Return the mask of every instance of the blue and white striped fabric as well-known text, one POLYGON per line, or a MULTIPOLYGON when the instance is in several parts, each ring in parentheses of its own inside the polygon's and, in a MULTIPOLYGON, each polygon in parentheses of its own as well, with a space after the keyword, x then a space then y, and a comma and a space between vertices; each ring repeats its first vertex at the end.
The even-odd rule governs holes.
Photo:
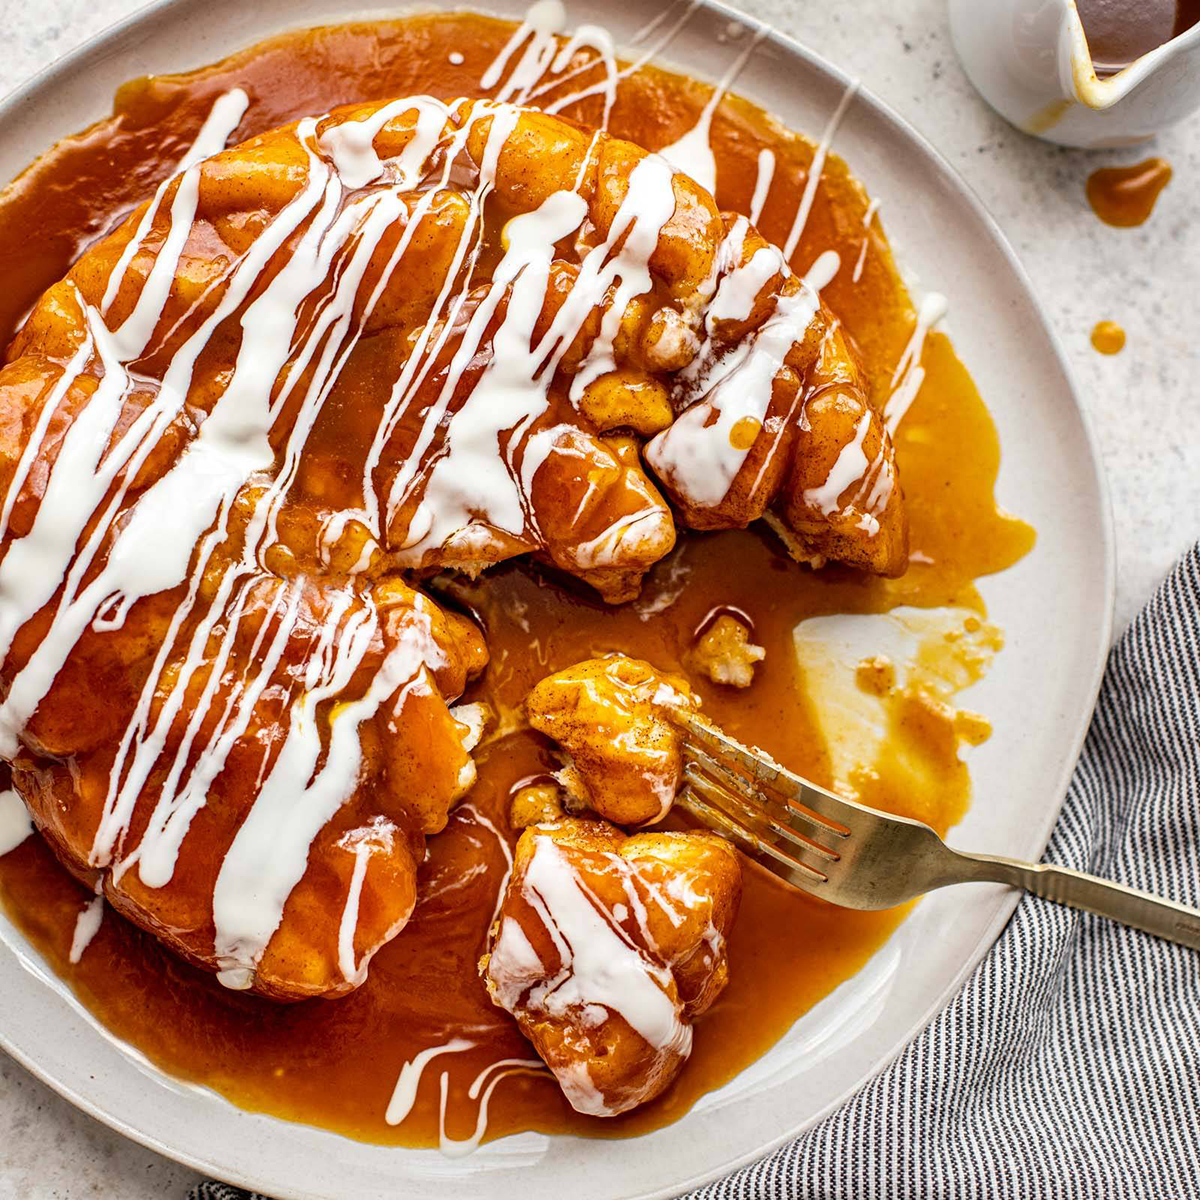
MULTIPOLYGON (((966 987, 892 1066, 814 1130, 766 1159, 698 1192, 688 1200, 802 1197, 817 1200, 995 1200, 1009 1198, 1048 1200, 1173 1200, 1200 1195, 1200 953, 1028 896, 966 987)), ((1200 546, 1189 552, 1113 650, 1093 723, 1045 860, 1092 872, 1197 906, 1200 896, 1200 546)), ((207 1183, 194 1191, 192 1200, 247 1200, 244 1192, 207 1183)))

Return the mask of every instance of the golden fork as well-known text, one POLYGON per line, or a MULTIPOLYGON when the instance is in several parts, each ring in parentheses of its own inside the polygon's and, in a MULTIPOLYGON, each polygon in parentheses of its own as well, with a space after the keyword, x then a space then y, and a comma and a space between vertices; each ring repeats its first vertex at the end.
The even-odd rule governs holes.
POLYGON ((1071 869, 953 850, 925 823, 880 812, 843 798, 792 773, 759 750, 748 748, 693 711, 672 707, 670 716, 684 731, 685 786, 676 802, 704 825, 731 838, 748 855, 788 883, 836 905, 857 909, 881 909, 897 906, 937 888, 962 882, 995 882, 1022 887, 1053 902, 1088 911, 1200 950, 1200 910, 1071 869))

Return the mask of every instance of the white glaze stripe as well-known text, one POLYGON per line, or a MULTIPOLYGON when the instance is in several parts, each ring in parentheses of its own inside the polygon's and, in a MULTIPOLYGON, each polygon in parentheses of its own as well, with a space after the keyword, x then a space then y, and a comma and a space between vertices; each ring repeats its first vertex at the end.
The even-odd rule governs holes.
MULTIPOLYGON (((698 382, 697 389, 702 398, 676 418, 674 423, 648 443, 644 456, 656 472, 692 504, 713 508, 725 498, 752 448, 734 436, 735 427, 743 420, 764 423, 772 397, 772 384, 786 357, 819 311, 819 291, 830 283, 840 266, 837 254, 829 250, 818 259, 795 295, 778 297, 773 315, 738 348, 717 360, 710 375, 698 382)), ((739 289, 743 298, 750 288, 739 289)))
POLYGON ((884 417, 890 434, 894 437, 919 391, 925 376, 922 360, 926 337, 931 329, 945 316, 948 307, 946 297, 938 293, 928 293, 919 306, 913 331, 893 375, 891 395, 884 408, 884 417))
POLYGON ((98 894, 81 910, 77 917, 68 957, 71 964, 78 964, 86 950, 100 929, 104 912, 104 898, 98 894))
POLYGON ((347 982, 356 983, 361 981, 355 956, 354 939, 358 924, 362 890, 369 860, 375 848, 364 839, 357 842, 354 848, 354 866, 339 926, 338 943, 339 969, 347 982))
POLYGON ((0 856, 7 854, 23 843, 33 832, 34 826, 29 813, 22 799, 14 789, 8 788, 0 792, 0 856))
POLYGON ((864 413, 857 425, 853 439, 842 447, 824 483, 816 488, 806 489, 803 494, 805 504, 816 509, 827 516, 838 510, 841 494, 853 484, 865 478, 870 465, 863 450, 863 442, 871 423, 871 413, 864 413))
POLYGON ((101 313, 106 313, 114 300, 134 258, 142 246, 153 224, 170 183, 181 174, 200 161, 224 149, 228 139, 240 123, 250 102, 247 94, 240 88, 235 88, 217 98, 195 140, 177 164, 175 172, 159 185, 131 239, 124 248, 113 269, 99 307, 101 313))
POLYGON ((440 1078, 439 1130, 439 1148, 441 1153, 451 1158, 462 1157, 474 1152, 480 1144, 486 1132, 490 1099, 495 1089, 504 1079, 515 1075, 545 1072, 545 1065, 538 1059, 513 1059, 500 1060, 488 1066, 478 1074, 468 1089, 469 1098, 478 1100, 479 1106, 474 1132, 467 1138, 459 1140, 451 1139, 446 1132, 446 1116, 448 1096, 449 1076, 444 1071, 440 1078))
POLYGON ((870 240, 869 233, 870 224, 878 210, 880 202, 876 199, 872 199, 869 203, 863 218, 864 233, 852 277, 852 281, 856 284, 860 281, 863 271, 870 240))
POLYGON ((768 197, 776 166, 776 159, 773 151, 767 147, 759 150, 757 161, 757 170, 754 190, 748 215, 751 223, 757 226, 768 197))
POLYGON ((659 153, 678 170, 688 175, 711 193, 716 189, 716 162, 711 146, 711 127, 714 114, 728 91, 740 74, 749 58, 766 33, 765 28, 759 28, 754 34, 713 90, 694 125, 673 143, 660 149, 659 153))
POLYGON ((419 1086, 424 1070, 433 1059, 446 1053, 460 1053, 473 1048, 477 1044, 470 1040, 456 1037, 443 1044, 424 1049, 402 1066, 385 1113, 385 1122, 392 1126, 401 1124, 409 1115, 415 1103, 419 1086))
MULTIPOLYGON (((549 838, 538 838, 522 879, 522 893, 554 943, 561 965, 556 976, 532 988, 526 1001, 529 1008, 559 1019, 594 1005, 619 1014, 655 1050, 670 1050, 685 1056, 691 1051, 691 1028, 681 1020, 678 1008, 667 992, 671 972, 652 962, 596 904, 558 846, 549 838)), ((496 965, 496 975, 503 975, 504 963, 496 965)))
POLYGON ((798 246, 805 229, 827 157, 837 130, 848 107, 859 88, 859 81, 853 80, 846 88, 828 123, 816 148, 808 173, 804 190, 791 229, 783 247, 785 256, 790 261, 798 246))

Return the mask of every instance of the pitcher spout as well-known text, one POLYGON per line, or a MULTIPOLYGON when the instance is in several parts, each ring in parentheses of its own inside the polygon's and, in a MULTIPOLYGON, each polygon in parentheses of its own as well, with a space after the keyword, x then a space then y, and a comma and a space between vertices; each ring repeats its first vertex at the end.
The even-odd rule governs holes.
MULTIPOLYGON (((1137 89, 1160 72, 1166 71, 1171 63, 1200 42, 1200 27, 1195 27, 1147 51, 1119 69, 1101 69, 1094 60, 1083 22, 1075 0, 1060 0, 1062 9, 1058 41, 1058 69, 1064 93, 1073 100, 1097 112, 1105 112, 1122 103, 1137 89)), ((1200 104, 1200 94, 1195 101, 1200 104)))

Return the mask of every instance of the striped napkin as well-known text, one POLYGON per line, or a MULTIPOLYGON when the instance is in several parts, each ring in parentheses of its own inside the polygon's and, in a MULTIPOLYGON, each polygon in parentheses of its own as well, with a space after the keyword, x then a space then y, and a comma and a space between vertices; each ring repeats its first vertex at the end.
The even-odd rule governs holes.
MULTIPOLYGON (((1200 1194, 1200 954, 1028 895, 962 992, 882 1075, 809 1133, 758 1163, 691 1195, 690 1200, 802 1197, 824 1200, 996 1200, 1001 1197, 1043 1200, 1170 1200, 1200 1194)), ((1045 859, 1198 905, 1200 871, 1200 545, 1186 555, 1111 653, 1094 720, 1045 859)), ((223 1184, 205 1182, 191 1192, 192 1200, 264 1200, 223 1184)))

